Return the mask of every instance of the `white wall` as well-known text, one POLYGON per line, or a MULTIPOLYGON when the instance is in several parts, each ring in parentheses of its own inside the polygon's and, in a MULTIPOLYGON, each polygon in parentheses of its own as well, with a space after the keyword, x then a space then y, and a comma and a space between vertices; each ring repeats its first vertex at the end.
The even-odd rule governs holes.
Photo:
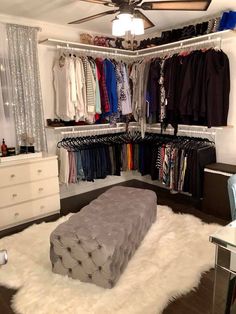
POLYGON ((228 118, 228 123, 229 127, 225 127, 221 130, 217 131, 216 141, 217 161, 224 163, 232 164, 236 165, 236 48, 235 50, 236 44, 236 37, 226 39, 222 41, 222 50, 228 55, 230 63, 230 72, 231 70, 230 77, 231 85, 230 98, 230 102, 228 118))
MULTIPOLYGON (((231 82, 230 105, 228 120, 228 125, 233 127, 225 127, 221 130, 217 131, 216 141, 217 159, 218 162, 227 163, 236 165, 236 88, 236 37, 232 39, 223 40, 222 44, 222 48, 227 54, 229 56, 231 69, 231 82)), ((52 79, 52 72, 53 62, 56 55, 56 49, 43 45, 39 45, 39 59, 42 91, 44 108, 45 119, 50 118, 54 118, 54 93, 52 79)), ((15 23, 33 26, 38 26, 42 28, 42 30, 39 34, 40 39, 44 39, 50 37, 64 40, 77 41, 79 40, 79 29, 68 26, 64 26, 21 18, 3 15, 0 15, 0 21, 7 23, 15 23)), ((52 131, 47 131, 49 151, 54 153, 55 149, 55 143, 57 140, 56 135, 54 140, 54 135, 52 131)))

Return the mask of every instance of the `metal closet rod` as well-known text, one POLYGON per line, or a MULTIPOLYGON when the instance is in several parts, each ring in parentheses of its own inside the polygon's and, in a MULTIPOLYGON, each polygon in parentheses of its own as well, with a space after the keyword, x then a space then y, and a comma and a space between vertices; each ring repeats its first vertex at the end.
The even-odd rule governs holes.
POLYGON ((82 130, 71 131, 63 132, 59 133, 62 135, 79 135, 86 134, 91 135, 95 133, 96 134, 109 134, 121 132, 125 132, 126 130, 127 129, 123 126, 121 126, 119 127, 101 128, 92 129, 82 130))
POLYGON ((151 52, 139 54, 137 50, 137 55, 129 55, 121 54, 115 51, 116 52, 108 52, 97 50, 88 49, 71 47, 69 45, 65 46, 63 46, 57 45, 57 49, 65 50, 70 51, 74 51, 83 53, 87 55, 92 55, 92 54, 116 57, 119 57, 131 60, 136 59, 144 58, 147 56, 162 54, 166 52, 178 50, 182 50, 186 48, 209 44, 218 42, 219 43, 217 48, 221 49, 222 38, 220 37, 214 39, 210 39, 202 41, 189 44, 183 44, 182 42, 177 46, 169 48, 161 49, 161 50, 157 47, 151 52))
POLYGON ((212 43, 219 42, 219 47, 217 48, 221 49, 222 38, 218 37, 219 38, 204 40, 206 41, 196 42, 191 44, 187 44, 185 45, 182 43, 181 42, 179 46, 164 49, 160 50, 156 49, 158 50, 152 52, 141 54, 143 55, 137 55, 137 57, 144 57, 149 56, 155 54, 162 54, 162 53, 171 51, 176 50, 181 50, 186 48, 193 47, 201 45, 204 45, 212 43))
MULTIPOLYGON (((52 130, 58 131, 63 130, 74 131, 79 130, 83 130, 98 129, 105 128, 110 129, 108 128, 114 127, 112 125, 107 123, 108 124, 91 124, 93 125, 88 124, 82 125, 68 126, 54 127, 46 126, 47 129, 52 130)), ((126 124, 122 122, 119 122, 115 125, 118 127, 125 127, 126 124)))
MULTIPOLYGON (((198 130, 194 130, 184 129, 178 128, 178 133, 180 132, 184 133, 195 134, 214 135, 216 134, 216 131, 209 132, 198 130)), ((152 128, 147 128, 146 132, 151 133, 155 133, 155 131, 161 131, 161 128, 159 127, 153 127, 155 128, 150 127, 152 128)), ((166 128, 165 131, 170 132, 168 131, 173 132, 174 130, 174 129, 166 128)), ((162 133, 164 134, 166 133, 162 133)))
MULTIPOLYGON (((81 130, 73 130, 65 132, 60 132, 61 135, 80 135, 84 134, 91 135, 95 133, 96 134, 109 134, 121 132, 125 132, 127 127, 123 126, 117 126, 115 127, 93 128, 81 130)), ((178 133, 200 134, 209 135, 213 135, 213 137, 216 133, 216 130, 209 131, 201 130, 193 130, 189 129, 179 128, 178 133)), ((154 133, 159 132, 161 131, 161 127, 156 126, 152 127, 147 126, 147 128, 146 132, 149 133, 154 133)), ((128 127, 128 131, 140 131, 140 126, 138 125, 132 125, 128 127)), ((166 130, 165 128, 165 132, 171 132, 175 131, 171 128, 167 128, 166 130)))
POLYGON ((67 51, 72 51, 84 53, 84 54, 89 55, 95 54, 98 55, 113 56, 111 57, 117 56, 115 57, 120 57, 128 59, 132 58, 136 58, 136 56, 132 56, 119 53, 115 51, 116 52, 109 52, 97 50, 88 49, 80 48, 70 47, 69 45, 65 46, 56 45, 57 49, 59 49, 67 51))
MULTIPOLYGON (((187 125, 181 124, 179 128, 183 130, 198 129, 197 131, 201 131, 204 132, 209 131, 211 132, 221 130, 226 127, 213 127, 210 128, 206 126, 198 125, 187 125)), ((154 123, 156 124, 147 125, 147 128, 150 129, 161 128, 161 124, 159 123, 154 123)), ((168 127, 167 128, 167 129, 174 130, 174 128, 168 127)), ((225 126, 227 127, 229 126, 225 126)))

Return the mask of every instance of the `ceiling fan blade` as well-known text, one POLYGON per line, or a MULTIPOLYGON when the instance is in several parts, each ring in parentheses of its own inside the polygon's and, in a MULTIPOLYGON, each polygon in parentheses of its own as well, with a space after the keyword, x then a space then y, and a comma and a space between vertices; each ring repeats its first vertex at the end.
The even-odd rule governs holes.
POLYGON ((134 14, 136 18, 137 17, 143 19, 144 23, 144 29, 148 29, 154 26, 155 26, 148 18, 147 16, 143 14, 140 10, 135 10, 134 14))
POLYGON ((93 3, 100 4, 108 5, 111 4, 112 6, 112 2, 104 0, 79 0, 81 1, 93 3))
POLYGON ((111 10, 103 12, 102 12, 88 17, 73 21, 68 23, 69 24, 78 24, 86 22, 94 19, 108 15, 117 13, 120 10, 111 10))
POLYGON ((195 11, 202 11, 207 10, 211 2, 211 0, 184 0, 182 1, 165 1, 143 2, 140 7, 144 10, 176 10, 195 11))

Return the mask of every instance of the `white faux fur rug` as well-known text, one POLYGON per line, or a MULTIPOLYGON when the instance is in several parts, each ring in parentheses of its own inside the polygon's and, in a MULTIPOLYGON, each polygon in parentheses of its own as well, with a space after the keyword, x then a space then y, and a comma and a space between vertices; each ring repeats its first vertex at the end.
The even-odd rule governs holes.
POLYGON ((216 231, 220 226, 215 224, 207 224, 191 215, 179 214, 174 214, 171 209, 165 206, 157 206, 157 221, 151 228, 120 278, 116 286, 112 289, 104 289, 89 283, 85 283, 52 273, 49 255, 49 235, 56 226, 68 218, 64 216, 54 223, 43 223, 39 225, 34 225, 20 233, 0 240, 0 248, 7 248, 9 255, 9 263, 0 269, 0 284, 19 289, 13 300, 13 308, 17 313, 28 314, 109 314, 117 313, 131 314, 156 314, 161 313, 168 303, 174 298, 186 293, 198 285, 202 272, 209 270, 214 264, 214 245, 209 243, 209 235, 216 231))

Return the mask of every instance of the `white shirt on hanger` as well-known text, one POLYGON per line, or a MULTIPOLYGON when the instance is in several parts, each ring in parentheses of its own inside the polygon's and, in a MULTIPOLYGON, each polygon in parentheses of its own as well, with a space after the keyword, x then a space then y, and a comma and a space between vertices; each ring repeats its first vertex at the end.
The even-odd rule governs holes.
POLYGON ((55 90, 56 100, 56 115, 61 119, 67 121, 74 119, 75 113, 75 107, 71 97, 74 91, 72 93, 72 88, 71 81, 72 83, 71 74, 73 77, 73 69, 70 63, 70 59, 65 57, 61 56, 59 60, 57 60, 53 68, 53 73, 54 79, 53 81, 55 90))
POLYGON ((86 85, 84 71, 82 60, 80 58, 76 58, 75 63, 75 71, 76 91, 77 95, 76 110, 76 116, 77 116, 76 120, 85 120, 87 117, 87 108, 86 89, 86 85))

